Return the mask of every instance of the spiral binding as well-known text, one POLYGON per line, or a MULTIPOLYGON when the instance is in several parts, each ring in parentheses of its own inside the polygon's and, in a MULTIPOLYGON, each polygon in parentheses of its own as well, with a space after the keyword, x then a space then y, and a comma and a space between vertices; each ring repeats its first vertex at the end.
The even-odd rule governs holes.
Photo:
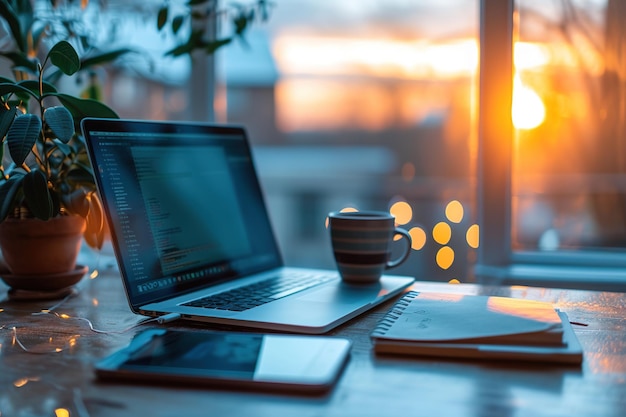
POLYGON ((395 323, 410 304, 420 293, 416 291, 408 291, 402 298, 397 301, 394 305, 378 323, 372 332, 370 336, 384 336, 385 334, 393 325, 395 323))

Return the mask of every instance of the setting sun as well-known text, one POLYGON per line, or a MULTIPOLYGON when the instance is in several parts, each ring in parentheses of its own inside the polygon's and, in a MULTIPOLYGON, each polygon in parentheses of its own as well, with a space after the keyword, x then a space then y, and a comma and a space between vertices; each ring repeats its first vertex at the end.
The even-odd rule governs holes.
POLYGON ((516 129, 524 129, 528 130, 533 129, 541 125, 545 119, 545 107, 542 100, 536 92, 527 86, 523 85, 517 74, 514 79, 512 113, 512 118, 513 124, 516 129))

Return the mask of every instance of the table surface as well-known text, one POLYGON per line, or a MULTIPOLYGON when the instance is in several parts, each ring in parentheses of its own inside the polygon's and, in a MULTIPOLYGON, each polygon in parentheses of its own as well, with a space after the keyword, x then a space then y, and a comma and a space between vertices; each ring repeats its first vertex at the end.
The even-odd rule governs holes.
MULTIPOLYGON (((94 378, 93 363, 128 343, 135 333, 151 325, 134 326, 145 318, 133 314, 128 307, 119 277, 112 271, 93 279, 86 277, 77 285, 77 294, 57 305, 58 301, 9 301, 5 296, 7 287, 0 285, 0 338, 0 416, 209 416, 342 416, 549 416, 626 416, 626 293, 617 293, 521 287, 489 287, 472 284, 450 284, 418 282, 411 288, 417 291, 496 295, 548 301, 567 313, 571 321, 583 324, 573 326, 585 353, 582 366, 563 366, 547 364, 523 364, 380 356, 373 354, 368 334, 394 301, 388 302, 329 333, 353 340, 352 353, 347 366, 336 386, 325 395, 315 396, 179 386, 101 383, 94 378), (51 308, 55 314, 36 314, 51 308)), ((208 329, 209 325, 179 321, 168 324, 169 328, 208 329)))

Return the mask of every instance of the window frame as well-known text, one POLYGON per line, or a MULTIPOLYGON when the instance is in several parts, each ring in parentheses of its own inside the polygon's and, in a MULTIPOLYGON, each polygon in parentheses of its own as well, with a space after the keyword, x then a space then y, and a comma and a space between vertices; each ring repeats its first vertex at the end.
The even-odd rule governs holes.
POLYGON ((595 251, 513 251, 511 243, 512 195, 511 186, 514 131, 511 115, 514 70, 513 63, 515 0, 480 0, 480 46, 478 130, 477 197, 477 218, 481 233, 477 259, 474 269, 474 274, 478 282, 496 284, 512 284, 622 291, 626 291, 626 254, 595 251))

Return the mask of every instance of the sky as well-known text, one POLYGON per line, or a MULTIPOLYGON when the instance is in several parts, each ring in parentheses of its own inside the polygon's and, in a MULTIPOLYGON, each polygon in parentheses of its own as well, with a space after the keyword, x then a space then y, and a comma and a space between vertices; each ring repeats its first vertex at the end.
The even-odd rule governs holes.
POLYGON ((478 19, 478 0, 440 0, 436 1, 416 0, 383 0, 276 0, 276 6, 268 26, 270 30, 292 30, 299 27, 306 26, 320 34, 325 32, 335 34, 346 33, 373 33, 407 37, 422 36, 438 37, 454 33, 454 35, 475 31, 478 19))

